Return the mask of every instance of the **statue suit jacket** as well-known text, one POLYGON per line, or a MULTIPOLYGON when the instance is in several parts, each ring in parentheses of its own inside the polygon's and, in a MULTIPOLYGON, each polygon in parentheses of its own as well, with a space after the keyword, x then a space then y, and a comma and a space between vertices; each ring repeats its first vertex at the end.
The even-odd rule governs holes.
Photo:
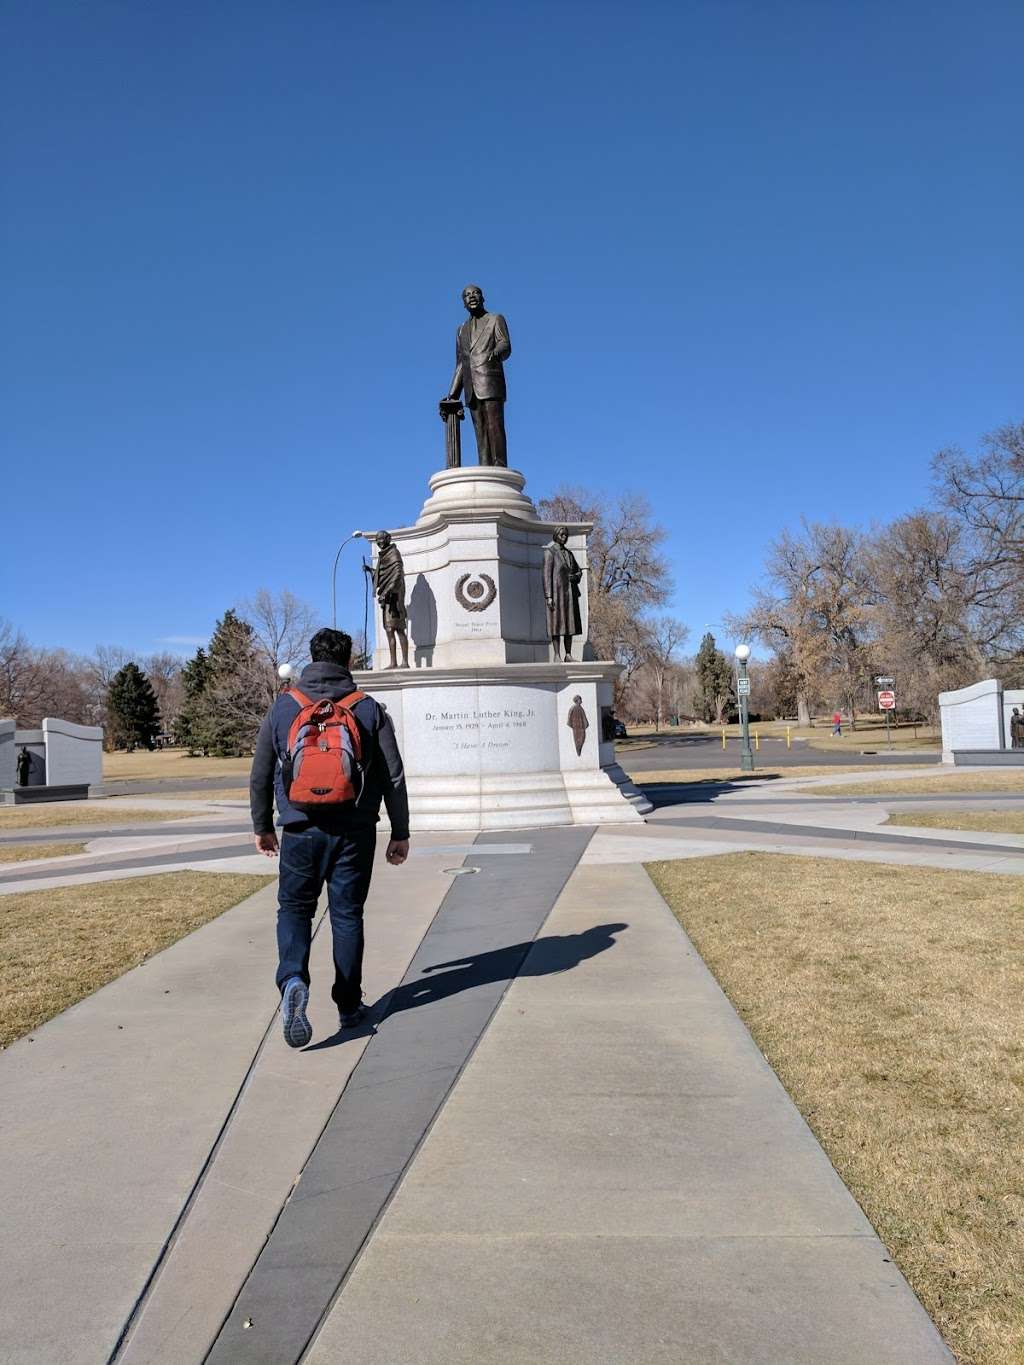
POLYGON ((456 364, 449 394, 458 398, 461 389, 465 402, 470 403, 475 399, 506 399, 506 388, 502 362, 511 355, 511 347, 506 321, 500 313, 486 313, 479 319, 470 318, 457 329, 456 344, 456 364), (477 334, 473 336, 473 323, 477 334))

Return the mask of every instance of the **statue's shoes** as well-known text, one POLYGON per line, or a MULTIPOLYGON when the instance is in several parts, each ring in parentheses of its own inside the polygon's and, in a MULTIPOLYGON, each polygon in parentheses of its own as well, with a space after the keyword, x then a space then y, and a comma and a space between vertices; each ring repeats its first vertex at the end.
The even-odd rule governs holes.
POLYGON ((306 1015, 309 993, 308 987, 301 977, 293 976, 286 982, 282 995, 281 1009, 284 1039, 288 1046, 294 1048, 306 1047, 312 1038, 312 1029, 306 1015))

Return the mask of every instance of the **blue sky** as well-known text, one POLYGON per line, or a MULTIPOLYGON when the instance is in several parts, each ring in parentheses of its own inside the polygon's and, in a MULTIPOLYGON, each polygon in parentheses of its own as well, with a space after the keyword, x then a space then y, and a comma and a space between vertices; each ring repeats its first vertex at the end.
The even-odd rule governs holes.
MULTIPOLYGON (((85 651, 104 641, 144 652, 206 635, 223 609, 261 586, 290 589, 330 612, 330 567, 339 541, 354 527, 411 523, 444 456, 436 403, 449 381, 462 284, 477 279, 512 331, 507 419, 511 459, 538 498, 562 483, 646 491, 666 529, 677 589, 671 607, 694 631, 744 605, 771 537, 801 516, 866 523, 902 512, 925 498, 931 454, 1022 416, 1023 8, 1014 3, 517 3, 156 3, 27 1, 6 7, 2 85, 5 506, 9 512, 0 609, 36 642, 85 651)), ((361 623, 362 581, 354 546, 342 555, 340 616, 361 623)))

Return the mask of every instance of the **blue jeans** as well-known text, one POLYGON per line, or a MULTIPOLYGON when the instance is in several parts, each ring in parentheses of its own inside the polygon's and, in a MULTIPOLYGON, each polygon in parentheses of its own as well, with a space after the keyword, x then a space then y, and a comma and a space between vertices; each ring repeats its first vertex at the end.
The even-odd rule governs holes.
POLYGON ((309 985, 309 961, 313 922, 320 893, 326 883, 333 942, 335 977, 331 995, 341 1012, 355 1011, 361 999, 363 946, 363 910, 371 879, 376 837, 374 826, 333 834, 314 827, 301 832, 282 831, 280 842, 277 932, 279 961, 276 979, 279 990, 290 977, 298 975, 309 985))

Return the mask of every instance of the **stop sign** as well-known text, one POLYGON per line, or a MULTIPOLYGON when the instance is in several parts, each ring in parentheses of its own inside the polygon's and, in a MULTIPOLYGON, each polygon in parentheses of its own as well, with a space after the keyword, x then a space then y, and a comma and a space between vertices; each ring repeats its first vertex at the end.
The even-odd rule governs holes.
POLYGON ((896 700, 894 691, 890 690, 878 691, 878 708, 884 711, 894 710, 896 706, 896 700))

